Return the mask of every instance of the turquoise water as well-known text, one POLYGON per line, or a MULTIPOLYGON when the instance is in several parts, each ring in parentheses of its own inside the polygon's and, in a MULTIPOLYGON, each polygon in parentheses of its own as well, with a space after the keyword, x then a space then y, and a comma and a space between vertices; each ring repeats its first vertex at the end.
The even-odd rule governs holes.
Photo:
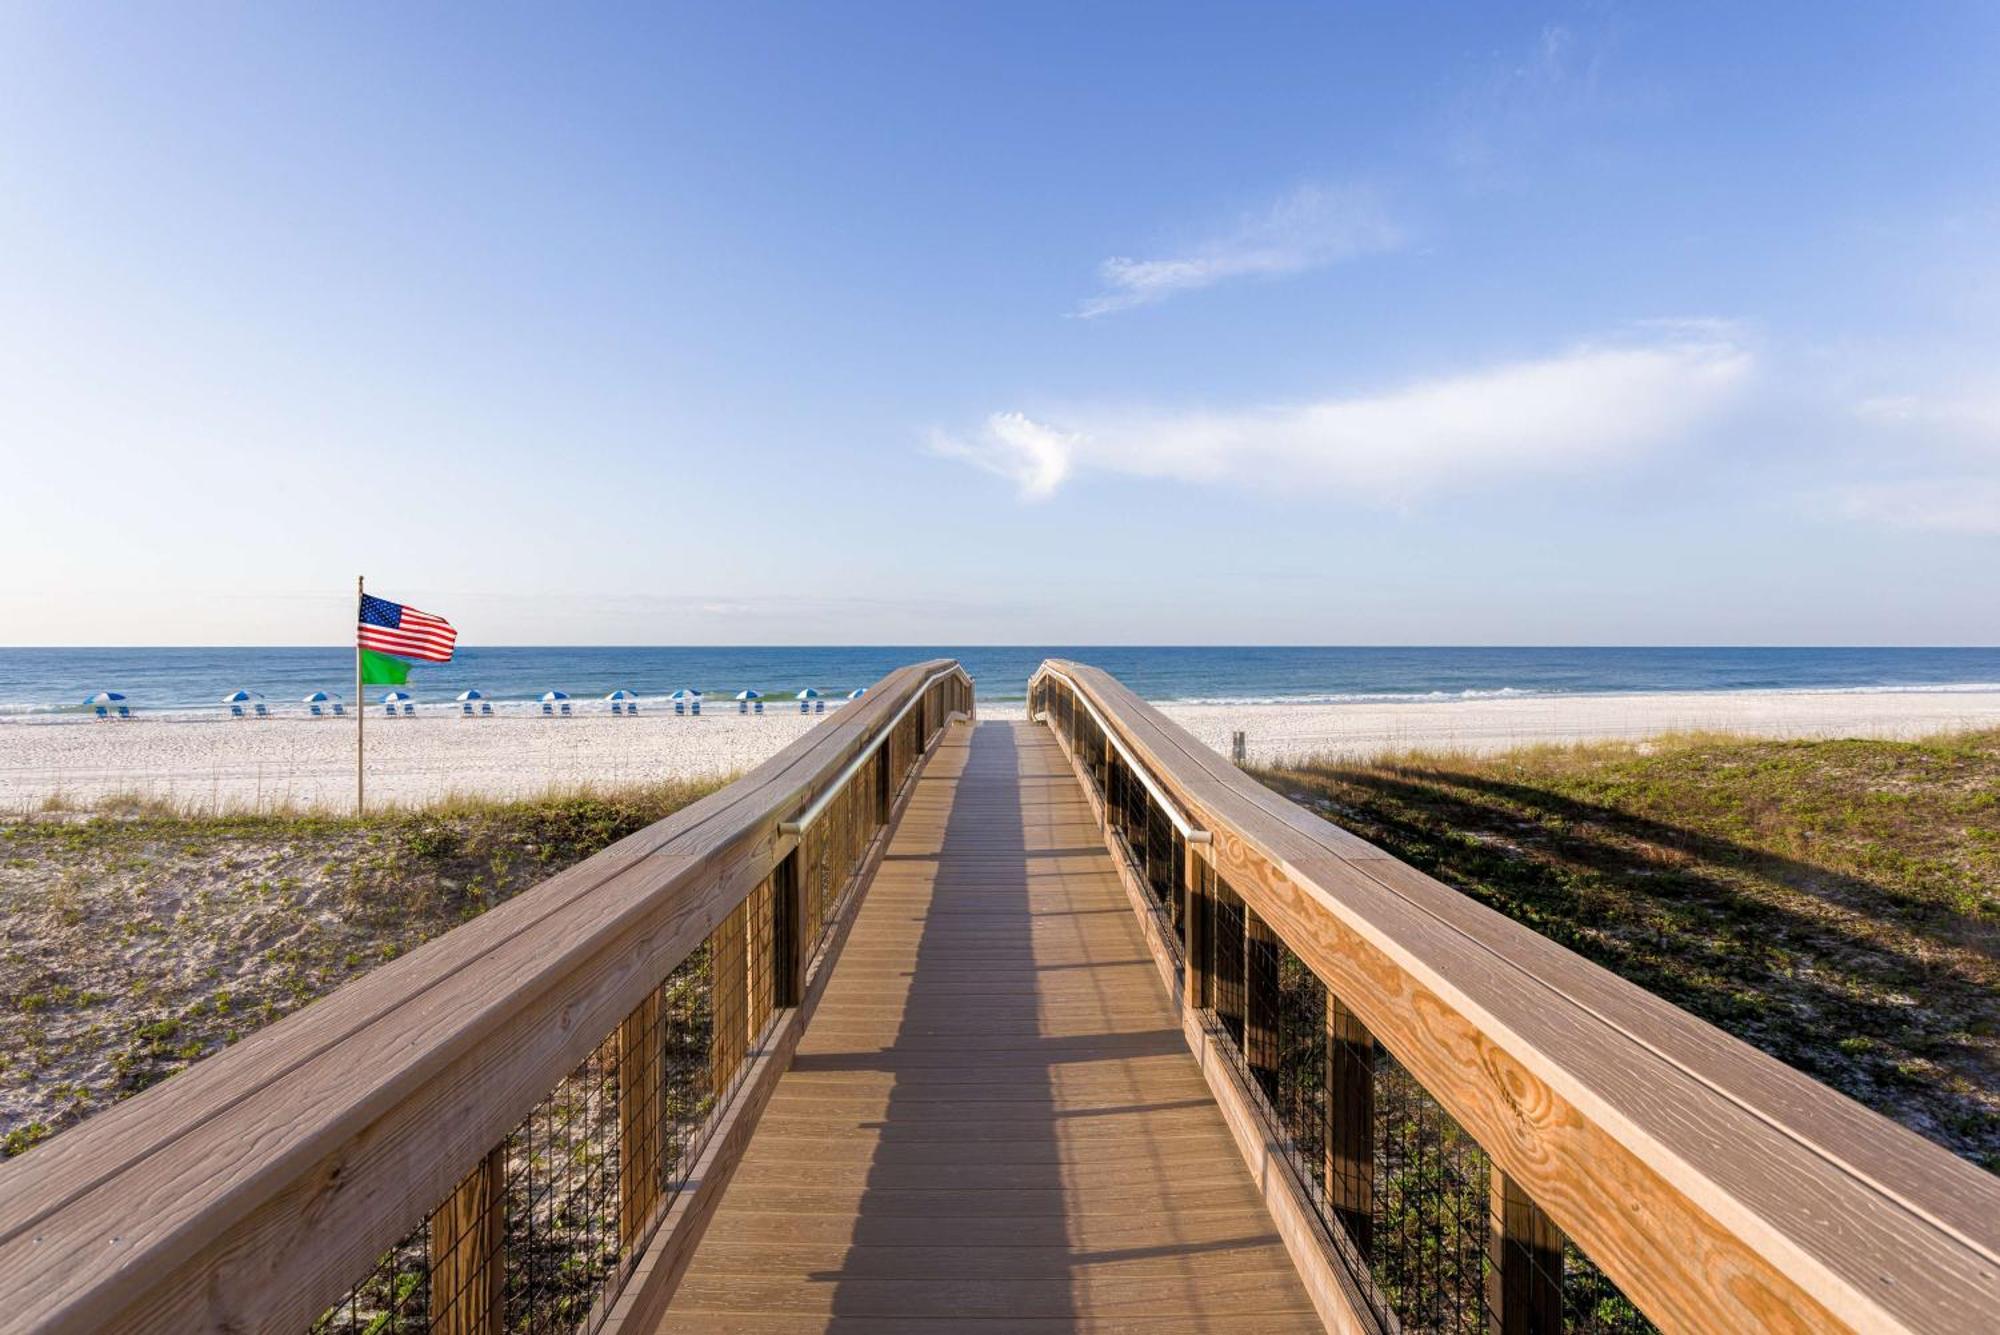
MULTIPOLYGON (((421 703, 442 703, 466 688, 480 689, 509 711, 554 688, 585 700, 621 687, 654 698, 680 687, 698 687, 713 700, 748 687, 777 699, 810 685, 831 698, 872 682, 895 666, 931 657, 958 657, 977 679, 979 696, 990 701, 1019 700, 1031 671, 1046 656, 1066 657, 1103 666, 1146 698, 1158 701, 1344 701, 1664 691, 2000 689, 2000 648, 1874 648, 1088 647, 940 647, 829 648, 467 647, 447 666, 414 668, 408 688, 421 703)), ((352 696, 351 648, 0 648, 0 716, 55 718, 81 715, 83 697, 100 690, 122 691, 137 714, 220 710, 219 698, 238 687, 258 692, 286 710, 316 688, 352 696)))

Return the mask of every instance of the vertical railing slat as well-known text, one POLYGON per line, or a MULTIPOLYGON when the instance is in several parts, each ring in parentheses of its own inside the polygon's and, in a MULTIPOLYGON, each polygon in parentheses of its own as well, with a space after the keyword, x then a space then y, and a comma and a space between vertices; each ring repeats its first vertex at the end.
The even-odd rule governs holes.
POLYGON ((1327 994, 1327 1125, 1325 1182, 1331 1209, 1365 1260, 1373 1254, 1375 1113, 1373 1037, 1357 1016, 1328 989, 1327 994))
POLYGON ((659 992, 655 990, 621 1024, 618 1035, 618 1077, 620 1168, 620 1238, 627 1246, 636 1240, 646 1226, 660 1195, 660 1163, 662 1143, 663 1057, 659 992))
POLYGON ((430 1300, 430 1331, 435 1335, 498 1335, 504 1323, 504 1258, 502 1250, 504 1223, 505 1143, 489 1152, 431 1217, 429 1236, 430 1300))
POLYGON ((1491 1171, 1491 1251, 1487 1280, 1490 1335, 1559 1335, 1563 1328, 1562 1273, 1563 1239, 1555 1223, 1513 1179, 1496 1167, 1491 1171))

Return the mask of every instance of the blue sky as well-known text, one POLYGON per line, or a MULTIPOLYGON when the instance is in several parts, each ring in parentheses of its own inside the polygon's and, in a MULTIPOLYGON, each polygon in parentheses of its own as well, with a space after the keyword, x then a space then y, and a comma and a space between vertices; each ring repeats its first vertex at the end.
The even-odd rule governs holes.
POLYGON ((353 580, 444 614, 480 643, 2000 643, 2000 9, 1987 5, 988 6, 867 4, 680 8, 10 5, 0 12, 0 643, 326 643, 346 638, 353 580))

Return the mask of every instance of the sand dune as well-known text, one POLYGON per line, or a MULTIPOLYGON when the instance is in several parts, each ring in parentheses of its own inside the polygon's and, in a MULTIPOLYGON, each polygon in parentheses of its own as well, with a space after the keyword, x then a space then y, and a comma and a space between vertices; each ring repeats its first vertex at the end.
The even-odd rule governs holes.
MULTIPOLYGON (((1168 705, 1164 711, 1207 744, 1226 752, 1231 730, 1245 730, 1252 761, 1268 763, 1314 755, 1361 757, 1409 747, 1492 751, 1530 743, 1652 736, 1674 730, 1716 729, 1785 737, 1906 737, 1962 728, 2000 727, 2000 693, 1741 692, 1547 697, 1400 703, 1168 705)), ((631 720, 589 715, 563 719, 508 715, 470 720, 444 715, 368 722, 370 799, 414 805, 453 795, 528 796, 580 785, 613 786, 732 773, 755 765, 822 719, 785 712, 745 716, 726 711, 693 718, 651 713, 631 720)), ((296 806, 341 811, 352 807, 354 730, 351 721, 280 718, 262 721, 143 720, 126 723, 0 724, 0 811, 34 808, 53 798, 86 805, 114 795, 141 795, 203 810, 296 806)), ((1021 704, 986 704, 986 718, 1020 718, 1021 704)))

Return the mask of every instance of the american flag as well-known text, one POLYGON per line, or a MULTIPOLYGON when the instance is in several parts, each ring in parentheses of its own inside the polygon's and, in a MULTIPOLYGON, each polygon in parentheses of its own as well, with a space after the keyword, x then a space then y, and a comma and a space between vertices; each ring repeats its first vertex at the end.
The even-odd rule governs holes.
POLYGON ((443 619, 391 601, 364 594, 361 598, 357 634, 360 648, 405 658, 442 663, 452 659, 456 636, 456 630, 443 619))

